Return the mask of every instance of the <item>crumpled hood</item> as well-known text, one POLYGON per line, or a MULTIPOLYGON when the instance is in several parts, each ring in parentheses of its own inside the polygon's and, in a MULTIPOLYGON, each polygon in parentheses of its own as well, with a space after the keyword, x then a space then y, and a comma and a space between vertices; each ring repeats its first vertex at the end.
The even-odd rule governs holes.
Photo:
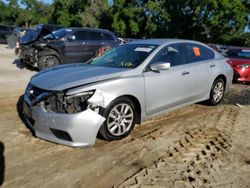
POLYGON ((54 27, 49 25, 45 25, 39 24, 41 25, 38 25, 33 29, 29 31, 23 36, 20 38, 19 42, 21 45, 25 45, 26 43, 26 45, 38 40, 43 37, 47 35, 52 33, 54 31, 63 27, 59 26, 54 26, 54 27))
POLYGON ((121 76, 121 72, 125 72, 131 69, 121 68, 113 68, 96 66, 83 64, 72 64, 70 65, 64 65, 40 72, 33 76, 31 80, 31 84, 41 89, 55 91, 59 91, 79 86, 109 79, 113 79, 121 76))

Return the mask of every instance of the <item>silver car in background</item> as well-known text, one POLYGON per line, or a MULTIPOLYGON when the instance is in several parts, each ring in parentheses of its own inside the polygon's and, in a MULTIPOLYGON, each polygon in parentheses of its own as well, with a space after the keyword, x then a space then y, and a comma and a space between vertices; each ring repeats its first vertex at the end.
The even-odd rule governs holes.
POLYGON ((233 71, 230 66, 226 63, 227 59, 209 47, 201 43, 193 41, 172 39, 151 39, 149 40, 138 40, 122 45, 107 52, 103 55, 94 59, 87 64, 76 64, 59 66, 39 73, 32 77, 28 85, 24 95, 23 112, 26 122, 34 131, 37 137, 50 141, 70 146, 86 146, 94 144, 98 133, 106 140, 115 140, 120 139, 128 135, 133 129, 135 124, 139 124, 146 119, 160 113, 176 109, 180 107, 195 103, 202 101, 207 101, 212 105, 216 105, 220 103, 226 90, 232 85, 233 71))

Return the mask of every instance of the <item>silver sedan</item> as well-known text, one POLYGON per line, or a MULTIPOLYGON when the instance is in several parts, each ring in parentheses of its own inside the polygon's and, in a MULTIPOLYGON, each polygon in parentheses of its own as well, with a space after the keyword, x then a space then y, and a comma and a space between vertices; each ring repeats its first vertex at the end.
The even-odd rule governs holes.
POLYGON ((160 113, 176 109, 184 106, 202 101, 206 101, 212 105, 216 105, 220 103, 226 90, 230 87, 232 83, 233 71, 227 63, 227 59, 209 47, 199 42, 184 40, 158 39, 151 39, 149 40, 139 40, 128 43, 108 51, 103 55, 92 60, 86 64, 76 64, 59 66, 39 73, 32 77, 28 85, 24 95, 23 112, 26 122, 34 131, 37 137, 50 141, 71 146, 86 146, 94 144, 98 133, 106 140, 116 140, 126 137, 133 129, 135 124, 139 124, 146 119, 160 113))

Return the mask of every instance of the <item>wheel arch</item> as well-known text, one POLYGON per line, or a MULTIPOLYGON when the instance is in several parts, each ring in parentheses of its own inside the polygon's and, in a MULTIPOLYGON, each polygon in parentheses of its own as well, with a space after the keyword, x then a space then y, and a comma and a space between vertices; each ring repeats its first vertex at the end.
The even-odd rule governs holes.
POLYGON ((60 53, 55 49, 47 47, 46 49, 45 47, 45 49, 38 52, 38 56, 39 60, 42 56, 48 55, 52 55, 56 56, 60 63, 61 63, 60 57, 60 53))
POLYGON ((135 106, 137 112, 136 116, 137 115, 136 119, 136 123, 139 124, 141 123, 141 105, 139 101, 135 96, 131 95, 124 95, 120 96, 113 100, 117 100, 119 98, 127 98, 131 100, 135 106))
POLYGON ((218 79, 220 78, 223 79, 224 83, 225 81, 225 87, 227 84, 227 79, 225 75, 223 74, 221 74, 219 75, 215 78, 213 83, 218 79))

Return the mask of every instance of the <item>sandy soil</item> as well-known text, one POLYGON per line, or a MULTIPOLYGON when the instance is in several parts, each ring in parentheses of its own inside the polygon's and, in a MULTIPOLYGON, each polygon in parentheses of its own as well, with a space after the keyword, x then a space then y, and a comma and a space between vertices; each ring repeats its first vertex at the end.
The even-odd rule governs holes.
POLYGON ((98 139, 94 147, 84 148, 72 148, 47 142, 34 137, 18 117, 16 105, 29 79, 35 72, 22 68, 15 58, 13 50, 9 50, 4 46, 0 46, 0 126, 0 140, 4 146, 4 181, 1 187, 125 187, 230 187, 241 188, 250 186, 250 86, 241 84, 234 85, 221 105, 211 107, 200 104, 192 105, 174 112, 162 115, 147 121, 135 128, 131 135, 121 141, 107 142, 98 139))

